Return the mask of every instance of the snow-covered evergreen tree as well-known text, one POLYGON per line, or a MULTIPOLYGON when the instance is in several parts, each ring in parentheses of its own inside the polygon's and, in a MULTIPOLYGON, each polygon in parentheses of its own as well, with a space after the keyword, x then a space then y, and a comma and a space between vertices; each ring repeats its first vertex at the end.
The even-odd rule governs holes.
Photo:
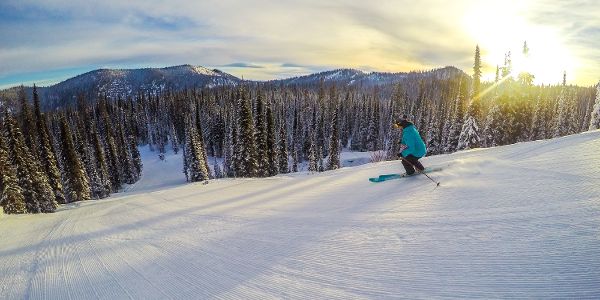
POLYGON ((272 176, 279 174, 278 157, 275 127, 275 121, 273 113, 270 104, 267 108, 267 117, 266 115, 267 121, 267 147, 268 167, 269 171, 267 175, 272 176))
POLYGON ((494 147, 502 144, 502 113, 499 104, 493 104, 487 116, 484 129, 482 133, 483 137, 484 147, 494 147))
POLYGON ((141 177, 141 173, 143 168, 143 164, 141 158, 137 143, 137 139, 133 136, 130 136, 128 140, 129 143, 128 148, 129 146, 129 151, 131 154, 134 169, 133 170, 136 181, 141 177))
POLYGON ((87 138, 84 139, 83 136, 88 136, 83 132, 83 128, 81 125, 79 128, 77 147, 89 181, 90 190, 90 194, 92 199, 99 199, 105 197, 105 188, 96 163, 98 159, 95 157, 95 153, 92 142, 91 144, 87 138))
POLYGON ((558 103, 558 111, 554 122, 553 133, 554 131, 553 137, 558 137, 563 136, 569 133, 570 126, 569 121, 569 99, 567 96, 567 92, 564 87, 559 96, 558 103))
MULTIPOLYGON (((21 85, 19 92, 19 99, 21 108, 20 119, 20 128, 26 144, 32 155, 34 159, 38 159, 38 155, 37 150, 39 149, 38 144, 38 133, 36 129, 36 123, 26 96, 24 87, 21 85)), ((33 90, 33 95, 39 103, 39 98, 35 84, 33 90)))
POLYGON ((89 184, 89 180, 85 168, 79 155, 76 150, 72 137, 72 133, 66 120, 63 116, 61 119, 61 159, 63 171, 64 191, 67 202, 73 202, 87 200, 91 200, 91 190, 89 184))
POLYGON ((47 177, 36 159, 32 156, 30 151, 27 147, 25 140, 16 122, 12 116, 6 115, 4 119, 4 126, 8 152, 10 160, 15 167, 17 172, 18 184, 21 188, 26 204, 28 213, 38 213, 42 212, 46 213, 55 211, 58 205, 55 199, 54 193, 48 182, 47 177))
POLYGON ((475 54, 473 72, 473 84, 472 91, 473 99, 475 100, 479 99, 480 93, 480 81, 482 72, 481 71, 481 66, 480 49, 478 45, 476 47, 475 54))
POLYGON ((462 128, 457 147, 457 150, 471 149, 476 148, 481 146, 480 130, 477 123, 478 107, 479 107, 478 100, 474 100, 469 106, 465 120, 462 128))
POLYGON ((289 163, 287 143, 287 134, 286 129, 285 120, 282 120, 280 126, 279 132, 278 149, 278 166, 279 172, 284 174, 289 173, 289 163))
MULTIPOLYGON (((438 120, 436 112, 432 112, 428 127, 426 138, 426 142, 427 150, 428 155, 433 155, 438 154, 442 152, 441 137, 441 133, 438 126, 439 126, 438 120)), ((399 149, 395 151, 399 151, 399 149)))
POLYGON ((540 95, 536 102, 534 109, 532 121, 531 125, 529 127, 529 140, 534 140, 543 139, 546 125, 546 121, 544 119, 544 103, 540 95))
POLYGON ((600 129, 600 82, 597 86, 596 90, 596 94, 595 103, 592 110, 591 115, 589 130, 591 130, 600 129))
POLYGON ((8 153, 5 146, 4 136, 1 129, 0 132, 0 205, 6 214, 22 214, 27 212, 25 201, 21 188, 18 184, 16 170, 9 160, 8 153))
POLYGON ((129 143, 126 139, 123 127, 119 124, 117 127, 117 138, 118 144, 119 162, 123 169, 121 181, 125 183, 130 184, 135 183, 138 179, 137 173, 138 174, 136 166, 134 164, 132 156, 130 150, 129 143))
POLYGON ((256 123, 255 137, 257 156, 257 176, 261 177, 265 177, 269 175, 270 168, 269 161, 269 150, 267 140, 267 125, 264 106, 265 106, 262 94, 259 90, 257 95, 256 104, 256 123))
POLYGON ((464 120, 463 104, 466 98, 467 94, 467 90, 466 83, 462 80, 459 89, 459 93, 456 99, 455 105, 455 109, 453 113, 450 125, 448 134, 447 141, 444 147, 444 153, 450 153, 456 151, 458 146, 460 135, 462 131, 464 120))
POLYGON ((327 169, 332 170, 340 168, 341 165, 340 160, 340 151, 341 153, 339 138, 339 129, 338 112, 337 107, 332 111, 331 122, 331 135, 329 149, 330 147, 328 165, 327 169))
POLYGON ((204 139, 203 128, 201 120, 200 108, 197 104, 196 111, 196 130, 198 147, 199 155, 203 156, 201 157, 202 160, 204 164, 204 167, 207 171, 209 178, 211 178, 210 168, 209 165, 208 158, 206 150, 206 144, 204 139))
POLYGON ((400 145, 402 136, 402 132, 403 131, 398 128, 393 127, 393 125, 390 127, 392 127, 388 132, 386 152, 387 160, 394 160, 398 159, 398 155, 400 152, 400 145))
POLYGON ((119 163, 119 159, 117 147, 115 140, 114 135, 112 128, 112 123, 109 118, 105 107, 103 107, 102 111, 104 127, 105 151, 108 168, 110 179, 111 184, 112 192, 117 192, 121 189, 122 185, 122 168, 119 163))
POLYGON ((171 122, 169 138, 170 138, 170 143, 174 154, 178 154, 179 150, 179 145, 180 143, 174 126, 171 122))
POLYGON ((44 172, 48 176, 48 181, 54 192, 55 198, 57 203, 65 204, 66 200, 63 191, 62 180, 55 153, 51 142, 52 138, 47 125, 46 117, 41 112, 39 98, 36 91, 34 94, 34 108, 36 119, 36 127, 39 137, 38 151, 40 163, 44 172))
POLYGON ((292 155, 292 172, 297 172, 299 171, 298 166, 299 162, 298 157, 298 152, 297 150, 293 150, 292 155))
POLYGON ((224 176, 223 172, 215 157, 213 166, 214 172, 214 177, 218 179, 219 178, 223 178, 224 176))
POLYGON ((324 159, 323 148, 320 146, 318 150, 318 154, 319 158, 318 161, 318 172, 323 172, 325 169, 324 162, 323 157, 324 159))
POLYGON ((92 197, 96 199, 104 198, 109 196, 111 192, 111 186, 109 173, 103 146, 101 142, 95 126, 92 126, 91 138, 93 139, 93 145, 96 168, 98 177, 96 178, 96 182, 91 183, 91 187, 92 197))
POLYGON ((206 163, 204 160, 204 155, 202 154, 203 148, 198 141, 199 139, 195 126, 191 125, 186 127, 186 139, 184 147, 184 162, 186 165, 186 169, 188 180, 192 182, 204 181, 209 179, 209 171, 206 167, 206 163))
POLYGON ((368 151, 374 151, 378 149, 379 125, 379 115, 378 102, 374 101, 372 105, 371 111, 368 118, 368 129, 366 135, 366 147, 368 151))
POLYGON ((239 169, 236 168, 237 175, 243 177, 254 177, 258 175, 258 168, 256 144, 255 138, 256 136, 254 126, 254 120, 252 117, 252 103, 247 97, 245 89, 243 88, 239 102, 240 112, 239 118, 240 126, 240 130, 238 133, 237 145, 236 146, 239 150, 240 158, 239 156, 240 162, 239 169))
POLYGON ((310 172, 314 172, 318 171, 318 160, 316 146, 314 141, 315 139, 314 137, 310 139, 310 144, 308 162, 308 171, 310 172))

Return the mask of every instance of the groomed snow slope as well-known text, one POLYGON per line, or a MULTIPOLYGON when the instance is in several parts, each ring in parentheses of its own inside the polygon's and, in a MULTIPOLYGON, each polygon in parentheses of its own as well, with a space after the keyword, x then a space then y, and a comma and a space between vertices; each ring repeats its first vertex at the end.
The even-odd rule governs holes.
POLYGON ((59 212, 47 215, 3 216, 0 220, 0 299, 73 299, 156 299, 179 298, 258 299, 281 298, 305 299, 406 298, 600 298, 600 130, 562 138, 425 158, 424 165, 446 166, 444 171, 430 174, 443 182, 439 188, 422 176, 374 184, 367 181, 368 177, 401 169, 399 161, 371 164, 313 175, 299 174, 263 179, 216 180, 207 185, 182 183, 180 158, 170 155, 165 163, 145 154, 144 178, 126 193, 101 201, 91 201, 63 207, 59 212))

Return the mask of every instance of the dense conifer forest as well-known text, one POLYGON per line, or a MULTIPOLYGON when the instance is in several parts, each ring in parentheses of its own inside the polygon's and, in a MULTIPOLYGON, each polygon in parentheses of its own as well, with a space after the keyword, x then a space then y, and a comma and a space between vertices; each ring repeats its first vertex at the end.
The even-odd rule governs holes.
POLYGON ((138 147, 145 144, 161 158, 169 148, 184 155, 182 171, 187 181, 194 182, 225 177, 264 177, 298 171, 301 165, 307 166, 307 171, 316 172, 340 168, 340 151, 385 151, 386 159, 397 159, 400 135, 391 125, 404 114, 415 124, 428 147, 428 156, 481 147, 490 147, 572 134, 600 127, 600 94, 595 87, 581 87, 564 84, 548 86, 532 85, 532 74, 512 75, 509 56, 503 67, 498 67, 496 79, 492 82, 481 82, 481 63, 477 47, 472 77, 460 72, 446 77, 423 76, 393 84, 385 84, 367 87, 339 85, 322 80, 314 85, 284 85, 273 83, 242 82, 236 85, 155 93, 139 93, 134 97, 112 99, 100 94, 94 99, 79 96, 75 105, 52 111, 40 111, 40 99, 34 86, 32 99, 28 99, 24 88, 20 90, 18 105, 2 105, 0 120, 0 203, 6 213, 45 213, 55 211, 60 204, 107 197, 139 179, 143 168, 138 147))

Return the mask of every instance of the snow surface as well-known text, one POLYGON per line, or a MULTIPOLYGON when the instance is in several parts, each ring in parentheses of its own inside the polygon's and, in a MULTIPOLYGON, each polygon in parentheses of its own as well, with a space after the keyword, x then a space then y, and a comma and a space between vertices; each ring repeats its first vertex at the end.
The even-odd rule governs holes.
POLYGON ((180 156, 169 155, 166 161, 157 160, 154 154, 144 153, 144 173, 141 181, 107 200, 82 202, 64 206, 56 213, 43 215, 6 215, 0 218, 0 299, 40 298, 51 299, 166 299, 259 299, 282 298, 302 299, 465 298, 598 298, 600 293, 600 130, 552 140, 531 142, 489 149, 480 149, 424 158, 425 166, 444 166, 444 171, 429 174, 443 183, 437 190, 427 178, 421 176, 370 184, 368 177, 400 171, 400 162, 382 162, 311 175, 301 173, 262 179, 225 179, 203 184, 185 184, 182 177, 180 156))

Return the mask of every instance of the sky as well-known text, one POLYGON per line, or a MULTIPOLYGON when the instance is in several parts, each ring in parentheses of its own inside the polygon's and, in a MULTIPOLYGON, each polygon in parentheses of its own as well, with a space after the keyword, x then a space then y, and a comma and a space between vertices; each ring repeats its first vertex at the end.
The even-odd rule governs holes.
POLYGON ((547 0, 504 1, 498 0, 419 0, 391 0, 355 1, 343 0, 237 0, 173 0, 169 1, 135 0, 70 1, 66 0, 0 0, 0 88, 21 84, 49 85, 82 73, 99 68, 125 68, 158 67, 187 64, 216 68, 246 79, 264 80, 294 76, 343 67, 357 68, 366 71, 386 71, 397 72, 455 66, 471 75, 475 45, 481 46, 485 80, 493 79, 497 65, 503 65, 506 52, 510 51, 515 72, 526 71, 534 74, 536 83, 554 84, 562 81, 563 72, 567 73, 568 84, 595 85, 600 78, 600 3, 596 0, 551 1, 547 0), (521 54, 524 40, 531 50, 528 56, 521 54))

